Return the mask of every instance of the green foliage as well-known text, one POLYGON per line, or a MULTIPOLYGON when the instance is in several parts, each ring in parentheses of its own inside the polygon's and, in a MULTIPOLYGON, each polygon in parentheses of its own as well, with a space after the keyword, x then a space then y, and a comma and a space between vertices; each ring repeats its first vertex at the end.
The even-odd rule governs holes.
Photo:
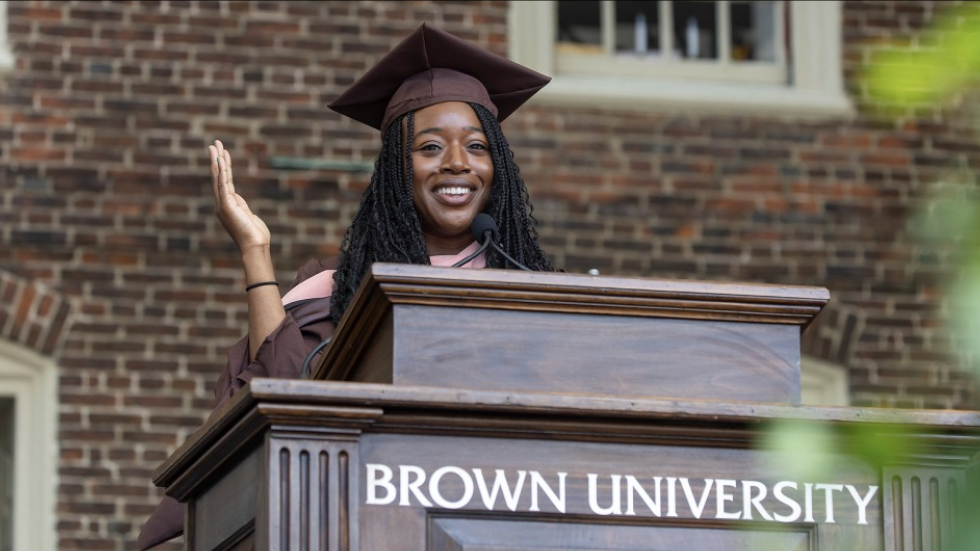
POLYGON ((977 84, 980 73, 980 2, 967 2, 961 5, 943 10, 926 32, 916 38, 911 45, 885 45, 874 54, 862 80, 866 86, 869 98, 883 106, 888 113, 895 114, 912 108, 950 102, 977 84))
POLYGON ((796 480, 814 481, 832 479, 839 467, 838 460, 842 454, 859 460, 864 464, 879 470, 913 451, 914 443, 906 426, 899 424, 865 423, 833 425, 829 423, 804 420, 783 419, 772 422, 764 432, 758 447, 780 453, 782 464, 786 466, 788 476, 796 480))
MULTIPOLYGON (((928 28, 904 43, 882 43, 869 45, 868 67, 858 81, 866 90, 867 107, 880 115, 899 117, 920 113, 924 110, 954 106, 965 98, 976 98, 980 83, 980 1, 957 4, 939 2, 940 13, 928 28)), ((922 257, 943 266, 955 265, 957 269, 949 280, 935 282, 946 286, 941 292, 947 300, 949 328, 958 336, 956 347, 974 367, 980 358, 980 328, 975 320, 980 312, 980 192, 976 187, 976 174, 955 174, 958 184, 935 182, 931 196, 909 222, 922 257)), ((831 479, 835 472, 835 459, 844 454, 879 470, 910 455, 929 454, 929 450, 913 449, 929 439, 911 436, 904 426, 861 423, 835 425, 811 421, 783 420, 771 424, 758 444, 760 448, 776 451, 792 477, 802 480, 831 479)), ((975 551, 980 548, 980 499, 973 485, 965 489, 964 502, 956 510, 951 541, 943 542, 943 548, 952 551, 975 551)), ((922 293, 932 293, 934 289, 923 289, 922 293)))
POLYGON ((947 314, 949 328, 957 337, 956 348, 967 364, 977 369, 976 359, 980 357, 980 338, 975 338, 978 329, 975 319, 980 311, 980 194, 975 185, 963 184, 958 185, 935 183, 930 199, 914 215, 910 221, 910 228, 923 253, 944 259, 946 264, 956 265, 957 269, 947 280, 942 282, 945 286, 944 293, 949 310, 947 314))
MULTIPOLYGON (((938 4, 940 12, 930 26, 903 46, 889 45, 868 50, 875 52, 862 79, 868 93, 868 99, 887 116, 895 117, 924 108, 950 106, 980 91, 980 2, 966 2, 961 4, 938 4)), ((976 362, 980 357, 980 340, 975 319, 980 311, 980 198, 975 185, 976 175, 965 173, 945 176, 969 183, 934 182, 931 197, 910 220, 910 229, 924 251, 944 259, 946 263, 957 268, 943 284, 949 327, 957 337, 956 347, 967 364, 980 370, 976 362)))

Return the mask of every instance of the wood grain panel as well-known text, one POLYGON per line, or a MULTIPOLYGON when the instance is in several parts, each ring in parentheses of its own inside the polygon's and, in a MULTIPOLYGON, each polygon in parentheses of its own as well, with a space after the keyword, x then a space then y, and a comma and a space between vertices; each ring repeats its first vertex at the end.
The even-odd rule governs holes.
MULTIPOLYGON (((662 534, 678 534, 677 538, 664 536, 665 549, 689 530, 692 542, 704 536, 703 544, 678 549, 794 549, 803 544, 784 534, 803 533, 813 535, 801 549, 820 543, 822 550, 882 549, 880 491, 864 511, 867 523, 861 524, 858 509, 843 486, 830 500, 823 492, 815 491, 810 502, 789 521, 794 512, 771 491, 776 481, 785 480, 794 473, 779 454, 757 450, 617 444, 478 438, 365 434, 361 440, 362 463, 391 467, 397 496, 386 504, 370 504, 366 483, 361 494, 362 542, 368 550, 415 551, 434 542, 423 520, 433 516, 552 523, 566 531, 599 524, 607 527, 588 533, 603 534, 600 549, 629 549, 630 530, 620 531, 621 526, 676 527, 662 534), (451 510, 425 504, 418 496, 437 504, 432 482, 435 471, 448 464, 485 479, 484 488, 492 486, 498 476, 505 476, 509 488, 521 488, 512 503, 500 495, 488 502, 478 483, 471 485, 471 497, 451 510), (742 529, 777 534, 778 547, 713 547, 714 536, 739 539, 742 529), (769 489, 758 508, 748 506, 741 481, 763 482, 769 489), (415 493, 403 493, 401 464, 428 475, 415 493), (715 479, 735 481, 731 494, 734 499, 721 506, 715 479), (561 498, 561 509, 532 480, 531 471, 539 471, 540 476, 561 498), (656 509, 626 482, 631 476, 657 505, 656 509), (741 520, 721 520, 720 506, 728 516, 742 513, 741 520), (590 473, 597 474, 593 505, 590 473), (690 499, 702 500, 699 511, 690 499), (675 485, 669 478, 685 479, 675 485), (688 482, 691 496, 685 496, 688 482)), ((843 454, 829 457, 836 470, 821 482, 855 485, 863 495, 879 481, 878 473, 865 463, 843 454)), ((507 541, 458 534, 437 540, 448 549, 499 545, 498 549, 526 549, 507 541)), ((436 490, 444 501, 466 500, 467 488, 458 475, 442 476, 436 490)), ((560 542, 561 538, 543 537, 527 549, 549 549, 547 542, 560 542)), ((786 494, 804 505, 803 483, 786 494)), ((566 543, 569 549, 591 549, 566 543)), ((527 537, 538 528, 528 528, 527 537)), ((407 477, 418 481, 417 473, 407 477)))
POLYGON ((249 538, 254 529, 259 492, 265 473, 258 454, 252 454, 247 456, 232 469, 216 480, 208 492, 189 504, 187 515, 192 519, 185 539, 190 550, 206 550, 226 548, 234 548, 237 542, 249 538))
POLYGON ((431 516, 428 522, 427 551, 551 551, 585 550, 602 551, 675 551, 679 550, 774 551, 813 551, 817 549, 813 526, 784 527, 779 530, 770 530, 748 525, 725 527, 696 523, 685 525, 650 525, 619 523, 601 523, 579 518, 574 519, 529 521, 515 518, 495 518, 431 516))
POLYGON ((695 398, 786 403, 799 403, 799 327, 727 322, 697 322, 689 320, 640 318, 537 312, 481 311, 465 308, 399 307, 395 309, 395 324, 401 332, 395 343, 397 351, 391 370, 394 384, 530 392, 586 393, 597 396, 695 398), (435 334, 431 328, 442 326, 435 334))

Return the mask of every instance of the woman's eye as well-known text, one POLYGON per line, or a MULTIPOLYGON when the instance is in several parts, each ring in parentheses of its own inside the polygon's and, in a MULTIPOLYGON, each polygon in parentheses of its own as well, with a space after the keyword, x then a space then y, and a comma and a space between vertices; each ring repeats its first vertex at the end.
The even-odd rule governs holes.
POLYGON ((471 149, 484 150, 488 150, 488 146, 486 144, 477 142, 479 143, 474 143, 469 146, 471 149))
POLYGON ((435 151, 440 149, 440 145, 432 143, 426 143, 428 144, 424 144, 418 148, 418 150, 423 151, 435 151))

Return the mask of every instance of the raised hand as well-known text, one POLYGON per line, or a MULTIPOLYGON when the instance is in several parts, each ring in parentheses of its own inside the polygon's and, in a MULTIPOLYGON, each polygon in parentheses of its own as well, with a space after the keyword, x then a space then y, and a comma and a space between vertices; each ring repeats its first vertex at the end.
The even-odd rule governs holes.
MULTIPOLYGON (((259 217, 252 213, 244 199, 234 191, 231 157, 218 140, 209 147, 216 217, 241 250, 246 286, 259 282, 276 281, 270 248, 271 237, 269 229, 259 217)), ((249 359, 254 360, 260 346, 285 317, 277 285, 262 285, 246 291, 249 321, 249 359)))
POLYGON ((226 231, 243 252, 253 249, 269 249, 271 234, 266 224, 250 210, 246 202, 234 189, 231 157, 220 141, 216 140, 214 144, 208 147, 211 159, 211 167, 213 190, 215 202, 215 214, 226 231))

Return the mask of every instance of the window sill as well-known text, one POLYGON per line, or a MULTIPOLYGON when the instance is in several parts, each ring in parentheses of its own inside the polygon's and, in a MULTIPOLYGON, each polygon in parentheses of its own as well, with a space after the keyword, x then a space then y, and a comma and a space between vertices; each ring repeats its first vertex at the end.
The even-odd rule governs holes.
POLYGON ((793 87, 758 84, 680 81, 663 79, 631 78, 602 79, 578 76, 558 76, 531 100, 535 104, 568 107, 591 107, 602 106, 613 109, 637 110, 675 114, 688 112, 694 114, 804 118, 817 119, 845 119, 853 117, 855 110, 850 100, 843 92, 835 93, 824 90, 806 90, 793 87))
POLYGON ((10 50, 3 46, 0 46, 0 73, 5 72, 11 71, 14 67, 14 58, 10 50))

